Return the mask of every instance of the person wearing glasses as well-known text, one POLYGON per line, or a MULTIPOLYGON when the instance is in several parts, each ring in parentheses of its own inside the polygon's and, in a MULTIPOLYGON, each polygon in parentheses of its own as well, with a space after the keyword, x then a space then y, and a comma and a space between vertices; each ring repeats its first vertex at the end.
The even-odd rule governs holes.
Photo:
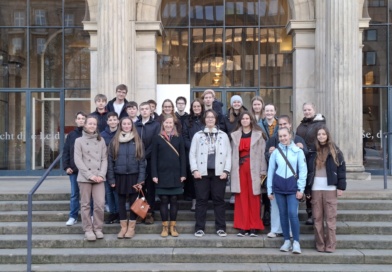
POLYGON ((164 118, 164 116, 169 115, 173 116, 174 123, 177 131, 180 135, 182 131, 182 127, 181 120, 177 118, 177 117, 174 110, 175 109, 174 104, 170 99, 165 99, 162 104, 162 112, 161 114, 158 118, 158 122, 162 125, 164 118))
POLYGON ((224 198, 226 186, 227 178, 230 172, 231 166, 231 150, 229 138, 226 133, 222 131, 217 127, 218 117, 217 113, 212 110, 207 110, 204 115, 203 120, 205 124, 205 128, 196 133, 192 140, 189 155, 190 167, 194 178, 196 195, 195 226, 195 236, 200 237, 204 236, 207 208, 210 195, 214 206, 215 224, 216 234, 221 237, 227 236, 226 231, 225 208, 226 204, 224 198))

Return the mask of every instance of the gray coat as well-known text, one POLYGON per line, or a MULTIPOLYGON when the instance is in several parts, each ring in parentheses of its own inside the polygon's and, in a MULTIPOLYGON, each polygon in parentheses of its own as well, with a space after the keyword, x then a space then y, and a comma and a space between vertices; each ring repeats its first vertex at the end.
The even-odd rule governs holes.
POLYGON ((106 180, 107 166, 107 148, 103 137, 99 142, 96 134, 91 135, 83 131, 83 136, 76 139, 75 143, 74 152, 74 160, 76 165, 79 170, 77 178, 77 182, 93 182, 89 179, 93 176, 99 176, 106 180))
MULTIPOLYGON (((267 170, 267 166, 264 154, 265 148, 265 141, 262 136, 262 132, 254 130, 253 129, 251 137, 250 160, 250 164, 252 181, 253 195, 261 195, 260 175, 266 175, 267 170)), ((240 183, 239 162, 239 147, 242 134, 242 130, 240 129, 231 134, 232 140, 232 157, 231 180, 231 193, 241 193, 240 183)))

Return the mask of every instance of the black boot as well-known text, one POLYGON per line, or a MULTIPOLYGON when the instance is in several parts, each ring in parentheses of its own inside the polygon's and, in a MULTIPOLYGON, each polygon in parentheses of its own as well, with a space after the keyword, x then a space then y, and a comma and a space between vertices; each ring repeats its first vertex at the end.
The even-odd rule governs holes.
POLYGON ((306 210, 308 217, 308 218, 305 223, 307 225, 313 225, 314 223, 312 215, 312 210, 310 209, 306 209, 306 210))

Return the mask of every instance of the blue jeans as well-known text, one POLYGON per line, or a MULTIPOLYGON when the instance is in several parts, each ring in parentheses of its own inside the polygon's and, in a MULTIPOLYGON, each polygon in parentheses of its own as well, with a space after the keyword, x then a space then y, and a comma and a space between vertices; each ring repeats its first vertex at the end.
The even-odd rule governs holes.
POLYGON ((71 218, 78 219, 78 213, 80 209, 80 205, 79 200, 80 195, 79 188, 77 180, 77 174, 78 173, 69 175, 71 187, 70 206, 70 210, 69 217, 71 218))
POLYGON ((110 185, 108 181, 105 181, 105 190, 106 200, 111 214, 118 213, 118 195, 116 191, 110 185))
POLYGON ((284 238, 284 240, 290 240, 290 226, 291 224, 291 228, 293 236, 293 240, 299 242, 299 230, 300 230, 298 214, 298 207, 299 203, 297 197, 296 199, 296 194, 281 194, 275 193, 275 197, 279 208, 280 220, 284 238), (289 226, 289 221, 291 222, 289 226))

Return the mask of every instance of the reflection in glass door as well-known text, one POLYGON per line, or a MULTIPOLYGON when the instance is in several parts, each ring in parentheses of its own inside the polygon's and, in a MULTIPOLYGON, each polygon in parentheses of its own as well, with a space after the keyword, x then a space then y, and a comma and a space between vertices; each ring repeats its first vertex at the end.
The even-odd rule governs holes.
POLYGON ((4 116, 0 119, 0 170, 4 170, 7 169, 8 155, 8 145, 9 147, 8 140, 6 138, 8 134, 8 118, 5 118, 8 112, 8 94, 6 93, 0 93, 0 116, 4 116))
POLYGON ((53 93, 32 93, 32 110, 31 114, 32 120, 32 133, 31 137, 32 143, 32 151, 31 156, 32 166, 32 170, 47 169, 59 153, 60 139, 60 103, 57 95, 53 93))

